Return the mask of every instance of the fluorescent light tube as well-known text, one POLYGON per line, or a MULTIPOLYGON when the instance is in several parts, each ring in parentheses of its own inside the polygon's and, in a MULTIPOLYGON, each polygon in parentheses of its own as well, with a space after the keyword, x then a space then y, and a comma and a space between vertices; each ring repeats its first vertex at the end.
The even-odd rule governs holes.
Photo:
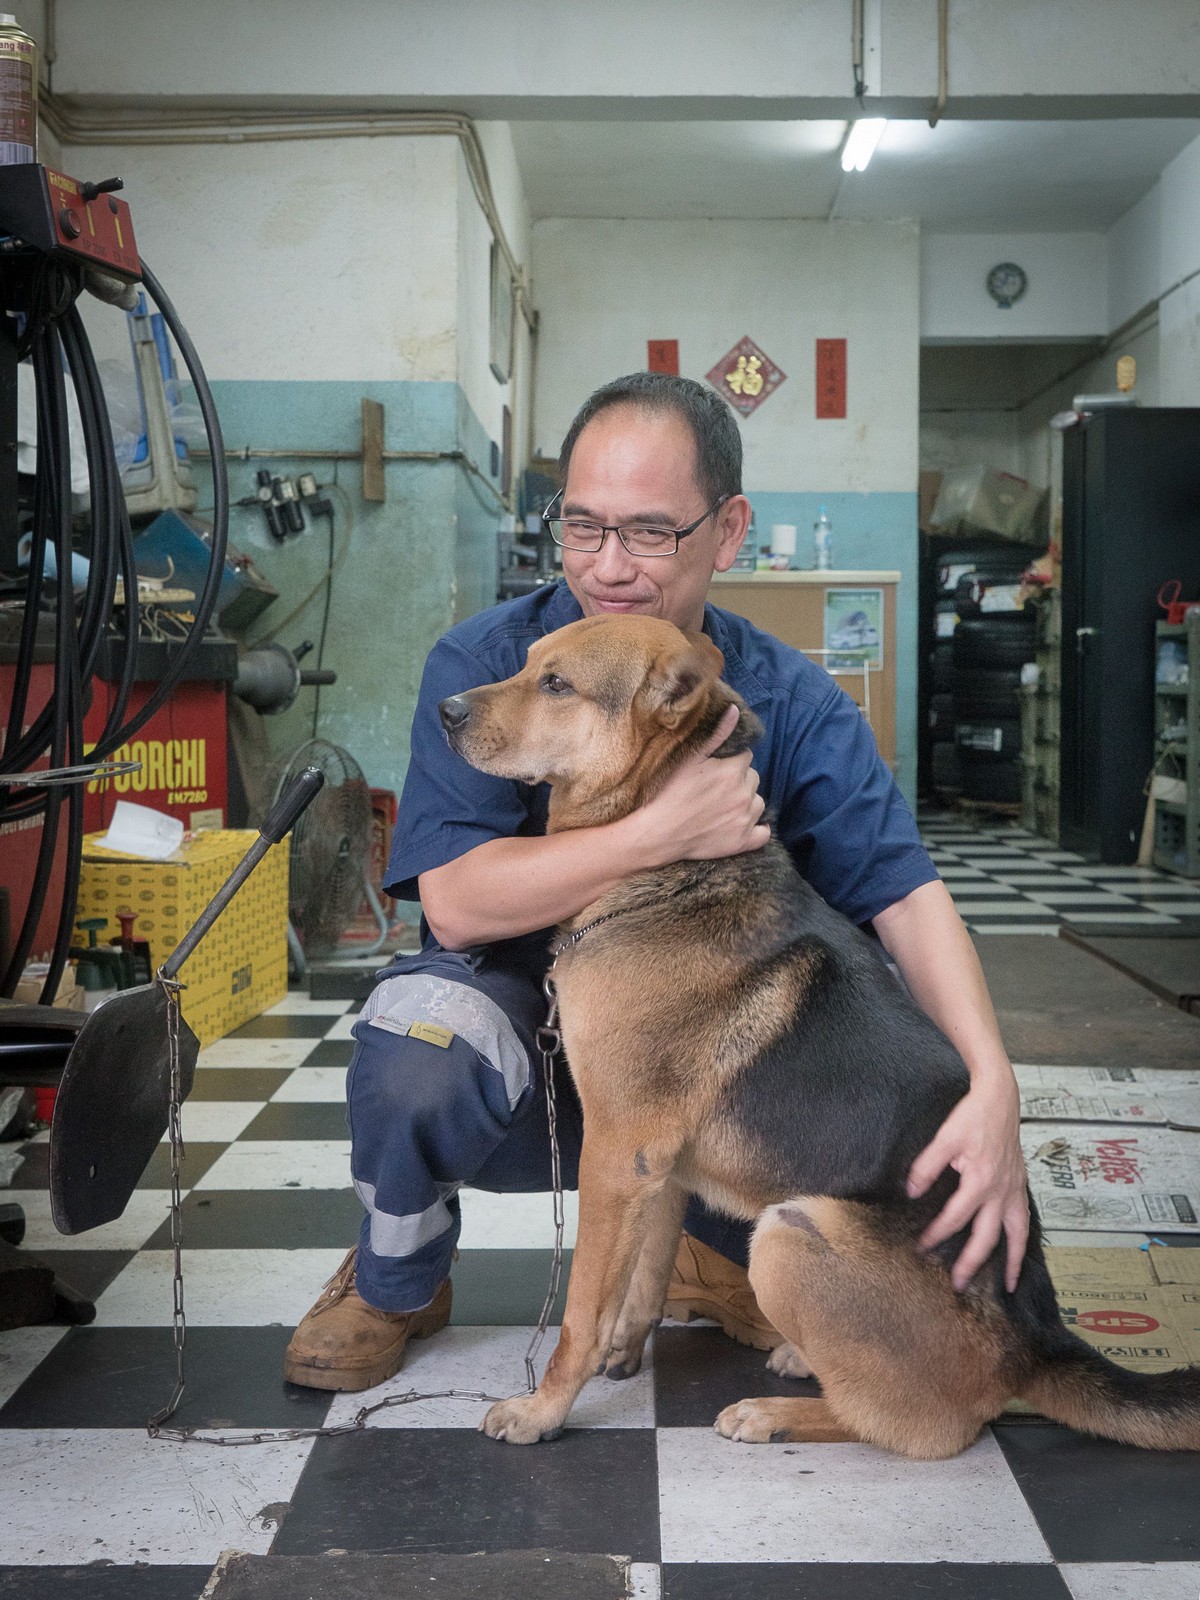
POLYGON ((853 170, 861 172, 865 170, 879 142, 887 122, 886 118, 864 118, 852 122, 842 153, 841 164, 843 171, 848 172, 853 170))

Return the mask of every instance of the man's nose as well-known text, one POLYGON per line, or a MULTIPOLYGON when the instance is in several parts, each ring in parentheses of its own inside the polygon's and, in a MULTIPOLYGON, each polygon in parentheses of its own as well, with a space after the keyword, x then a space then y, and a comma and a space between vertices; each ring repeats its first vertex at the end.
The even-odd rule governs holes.
POLYGON ((456 731, 469 718, 470 706, 464 696, 452 696, 442 701, 438 708, 440 720, 445 730, 449 733, 456 731))
POLYGON ((614 530, 610 529, 606 532, 601 550, 596 553, 592 568, 602 577, 617 578, 628 578, 636 569, 636 564, 614 530))

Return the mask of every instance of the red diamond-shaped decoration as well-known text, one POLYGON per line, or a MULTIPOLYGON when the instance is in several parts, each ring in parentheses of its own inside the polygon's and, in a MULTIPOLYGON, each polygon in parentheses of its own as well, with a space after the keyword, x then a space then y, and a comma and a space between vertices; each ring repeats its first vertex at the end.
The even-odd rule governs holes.
POLYGON ((742 416, 748 416, 785 380, 786 375, 753 340, 745 335, 706 375, 707 380, 742 416))

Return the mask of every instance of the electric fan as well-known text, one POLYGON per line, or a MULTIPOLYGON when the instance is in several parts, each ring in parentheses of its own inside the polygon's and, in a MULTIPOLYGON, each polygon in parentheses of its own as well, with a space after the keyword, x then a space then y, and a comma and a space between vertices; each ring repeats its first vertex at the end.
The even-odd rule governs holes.
POLYGON ((366 899, 379 925, 379 938, 370 948, 357 947, 356 956, 373 955, 381 949, 387 934, 387 920, 369 879, 368 867, 372 832, 372 810, 369 787, 360 766, 346 750, 323 739, 311 739, 292 753, 278 779, 277 795, 284 792, 299 772, 316 766, 324 776, 324 785, 292 831, 290 849, 289 909, 289 941, 296 966, 304 973, 310 960, 336 957, 339 940, 366 899))

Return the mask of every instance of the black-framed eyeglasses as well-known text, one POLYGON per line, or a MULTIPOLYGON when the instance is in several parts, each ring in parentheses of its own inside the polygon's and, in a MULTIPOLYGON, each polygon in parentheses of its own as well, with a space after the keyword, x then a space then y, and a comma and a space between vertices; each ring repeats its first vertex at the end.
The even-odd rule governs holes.
POLYGON ((602 548, 605 537, 609 532, 615 533, 629 554, 638 557, 672 556, 677 553, 680 541, 694 532, 731 497, 725 495, 692 523, 681 528, 639 525, 603 525, 585 518, 573 517, 565 518, 552 515, 552 507, 561 497, 561 489, 541 517, 555 543, 563 548, 588 553, 596 553, 602 548))

